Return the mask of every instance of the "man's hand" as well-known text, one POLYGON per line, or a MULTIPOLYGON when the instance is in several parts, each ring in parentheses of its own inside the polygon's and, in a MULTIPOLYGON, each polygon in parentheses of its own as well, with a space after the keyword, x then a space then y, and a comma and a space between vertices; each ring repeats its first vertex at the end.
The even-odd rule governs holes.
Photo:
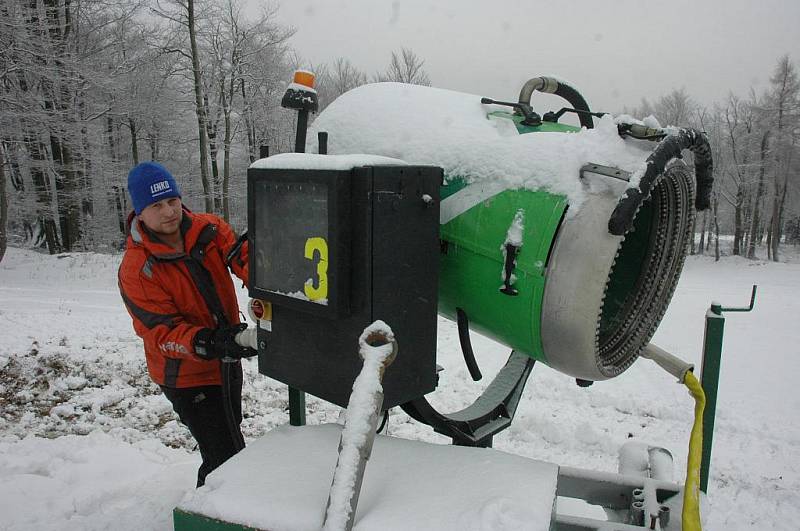
POLYGON ((235 340, 237 344, 243 347, 247 347, 254 350, 257 350, 257 328, 246 328, 240 332, 235 335, 235 340))
POLYGON ((248 346, 243 346, 236 340, 237 335, 246 334, 247 324, 244 323, 226 327, 221 327, 214 329, 204 328, 197 332, 194 338, 194 343, 195 353, 200 357, 207 360, 214 359, 229 358, 240 359, 257 355, 257 350, 253 349, 248 346))

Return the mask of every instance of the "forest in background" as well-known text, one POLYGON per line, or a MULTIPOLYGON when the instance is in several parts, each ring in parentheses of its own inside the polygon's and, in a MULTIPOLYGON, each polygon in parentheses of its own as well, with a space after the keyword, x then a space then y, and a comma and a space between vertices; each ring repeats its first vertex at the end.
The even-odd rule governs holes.
MULTIPOLYGON (((241 0, 0 0, 0 261, 8 244, 45 248, 51 253, 82 250, 105 251, 119 249, 125 233, 125 220, 130 209, 125 190, 128 169, 142 160, 158 160, 174 171, 187 205, 224 216, 240 231, 245 225, 246 169, 265 145, 271 154, 292 151, 296 114, 279 106, 293 70, 300 67, 315 71, 321 108, 349 89, 370 82, 388 80, 430 85, 432 80, 421 59, 409 47, 387 52, 386 70, 369 74, 341 56, 325 64, 307 64, 289 45, 295 29, 277 22, 278 3, 265 4, 255 13, 241 0)), ((695 127, 708 133, 715 161, 712 209, 697 215, 697 239, 693 251, 779 260, 782 246, 800 244, 800 195, 797 188, 800 169, 800 82, 794 61, 787 55, 776 60, 767 90, 744 95, 730 94, 727 100, 708 106, 698 105, 682 87, 652 101, 643 99, 637 107, 616 110, 640 118, 653 115, 661 124, 695 127)))

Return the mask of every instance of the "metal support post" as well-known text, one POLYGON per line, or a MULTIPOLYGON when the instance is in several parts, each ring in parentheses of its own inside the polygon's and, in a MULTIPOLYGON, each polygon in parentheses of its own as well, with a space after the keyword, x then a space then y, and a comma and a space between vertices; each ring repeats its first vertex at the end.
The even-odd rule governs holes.
POLYGON ((309 111, 305 109, 299 109, 298 114, 295 148, 295 153, 305 153, 308 118, 309 111))
POLYGON ((701 383, 706 399, 706 404, 703 417, 703 435, 702 455, 700 475, 700 488, 703 493, 707 492, 708 480, 714 429, 716 406, 725 318, 722 314, 720 304, 712 304, 707 312, 703 345, 704 345, 701 374, 701 383))
POLYGON ((289 405, 290 425, 295 426, 304 426, 306 423, 306 405, 305 392, 301 390, 291 387, 289 387, 289 405))
POLYGON ((722 312, 748 312, 753 309, 757 290, 757 286, 753 285, 749 307, 724 307, 717 303, 712 303, 706 314, 706 321, 703 344, 704 346, 701 373, 701 383, 706 399, 706 404, 703 417, 703 436, 702 455, 700 475, 700 490, 706 494, 708 485, 718 390, 725 319, 722 312))

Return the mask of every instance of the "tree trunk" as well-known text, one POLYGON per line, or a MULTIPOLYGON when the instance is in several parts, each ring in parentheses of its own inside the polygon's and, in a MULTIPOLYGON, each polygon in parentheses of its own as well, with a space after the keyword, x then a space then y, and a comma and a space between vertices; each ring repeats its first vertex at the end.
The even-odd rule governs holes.
POLYGON ((752 198, 753 194, 749 185, 747 191, 745 198, 743 227, 744 235, 744 245, 741 252, 746 256, 746 253, 752 239, 752 215, 753 211, 752 206, 753 201, 752 198))
POLYGON ((773 250, 772 253, 773 261, 779 261, 779 249, 783 233, 783 221, 788 185, 788 168, 782 184, 780 193, 775 195, 774 206, 773 235, 772 246, 773 250))
POLYGON ((129 125, 131 140, 131 144, 132 160, 133 166, 139 165, 138 140, 138 136, 137 127, 135 119, 129 117, 129 125))
MULTIPOLYGON (((87 127, 87 121, 85 113, 85 95, 81 92, 78 99, 79 103, 77 109, 78 113, 77 117, 80 124, 80 158, 77 165, 79 178, 80 201, 82 220, 82 226, 87 227, 86 220, 94 217, 94 200, 92 192, 94 172, 92 168, 92 159, 90 155, 89 138, 87 127)), ((91 237, 91 233, 87 236, 91 237)))
POLYGON ((715 262, 718 262, 720 260, 719 239, 719 218, 718 214, 719 200, 719 193, 714 194, 713 211, 713 222, 715 237, 715 262))
POLYGON ((766 240, 767 260, 772 260, 772 226, 773 222, 771 216, 769 223, 766 227, 766 240))
MULTIPOLYGON (((224 139, 223 170, 222 186, 223 210, 223 218, 226 222, 230 222, 230 200, 229 196, 230 180, 230 155, 231 133, 231 111, 227 99, 223 98, 224 126, 224 139)), ((234 94, 231 91, 231 96, 234 94)))
POLYGON ((747 258, 751 259, 755 259, 755 253, 756 241, 760 242, 760 238, 759 234, 760 228, 760 203, 764 193, 766 161, 769 143, 770 130, 763 134, 761 145, 761 162, 759 170, 759 177, 757 187, 756 194, 753 200, 753 210, 751 226, 750 230, 751 234, 747 252, 747 258))
POLYGON ((121 187, 115 185, 111 187, 109 191, 110 200, 116 214, 118 226, 120 233, 124 235, 126 234, 126 218, 127 214, 124 202, 124 193, 125 193, 121 187))
POLYGON ((208 151, 206 135, 206 119, 203 102, 200 63, 196 35, 194 4, 194 0, 187 0, 188 27, 190 40, 190 49, 192 62, 195 102, 195 107, 198 125, 201 179, 205 206, 205 212, 213 212, 213 200, 208 173, 208 151))
POLYGON ((213 192, 212 190, 214 209, 214 213, 218 213, 222 210, 221 201, 221 187, 218 159, 218 145, 217 140, 219 115, 215 116, 214 120, 209 120, 209 104, 207 95, 204 93, 204 98, 205 114, 207 118, 206 127, 207 135, 209 143, 209 151, 211 163, 211 180, 213 184, 213 192))
POLYGON ((106 118, 106 131, 110 161, 114 164, 118 161, 116 145, 116 140, 114 132, 114 126, 113 119, 109 114, 106 118))
POLYGON ((151 131, 148 135, 148 142, 150 150, 150 158, 155 161, 159 160, 159 136, 157 131, 151 131))
POLYGON ((770 218, 768 245, 769 249, 768 256, 772 261, 778 261, 778 249, 779 243, 778 230, 779 218, 778 220, 779 198, 779 191, 776 191, 772 201, 772 214, 770 218))
POLYGON ((44 233, 44 237, 49 253, 53 255, 62 251, 57 233, 56 224, 53 214, 53 200, 52 187, 49 180, 47 169, 49 165, 45 159, 46 149, 36 137, 32 135, 25 139, 28 150, 32 163, 30 171, 37 197, 37 224, 44 233))
POLYGON ((257 152, 255 128, 253 123, 252 112, 246 92, 245 81, 240 79, 240 85, 243 102, 243 111, 247 136, 249 160, 251 164, 257 159, 257 152))
POLYGON ((16 192, 25 192, 25 184, 22 176, 18 154, 20 149, 17 141, 7 137, 0 145, 0 149, 3 153, 5 158, 6 164, 7 177, 10 178, 11 185, 16 192))
MULTIPOLYGON (((734 230, 733 255, 737 256, 741 254, 741 247, 743 235, 742 217, 743 203, 743 189, 740 185, 737 191, 737 195, 734 213, 734 230)), ((716 222, 716 215, 715 220, 716 222)))
POLYGON ((7 230, 8 206, 6 184, 5 167, 6 163, 3 149, 0 145, 0 263, 2 262, 7 248, 7 230))
POLYGON ((72 149, 64 143, 64 136, 60 132, 51 137, 51 142, 53 161, 57 166, 56 179, 56 191, 58 199, 58 205, 59 223, 61 231, 61 242, 65 251, 71 251, 74 245, 81 237, 80 209, 78 207, 78 199, 79 191, 78 187, 79 173, 76 169, 72 149))
POLYGON ((700 235, 700 239, 698 249, 698 253, 702 255, 704 254, 705 247, 706 231, 708 210, 703 211, 701 227, 700 235))

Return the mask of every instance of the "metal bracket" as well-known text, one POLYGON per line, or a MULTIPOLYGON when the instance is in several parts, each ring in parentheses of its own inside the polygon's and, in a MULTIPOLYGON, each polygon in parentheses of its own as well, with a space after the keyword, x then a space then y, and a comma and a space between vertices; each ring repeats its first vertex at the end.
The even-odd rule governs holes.
POLYGON ((415 420, 430 425, 436 432, 453 438, 453 444, 462 446, 491 447, 493 435, 510 426, 526 383, 535 363, 534 359, 526 355, 512 351, 507 362, 482 394, 469 406, 457 412, 446 414, 436 411, 424 396, 401 405, 402 409, 415 420))
POLYGON ((615 167, 608 166, 597 164, 587 164, 580 168, 580 177, 581 179, 585 178, 585 173, 593 173, 613 178, 627 182, 630 182, 631 173, 615 167))
POLYGON ((752 288, 751 297, 749 305, 745 307, 724 307, 717 303, 711 303, 711 310, 718 315, 722 312, 749 312, 753 310, 756 296, 757 292, 757 285, 753 285, 752 288))
POLYGON ((585 470, 576 468, 560 466, 556 492, 559 499, 563 497, 581 500, 589 504, 602 507, 606 514, 606 521, 584 516, 574 516, 559 510, 557 501, 553 525, 554 531, 641 531, 645 529, 658 529, 665 530, 680 529, 679 503, 682 499, 682 488, 673 482, 654 478, 585 470), (670 526, 670 514, 673 510, 676 514, 671 518, 674 520, 670 526))

